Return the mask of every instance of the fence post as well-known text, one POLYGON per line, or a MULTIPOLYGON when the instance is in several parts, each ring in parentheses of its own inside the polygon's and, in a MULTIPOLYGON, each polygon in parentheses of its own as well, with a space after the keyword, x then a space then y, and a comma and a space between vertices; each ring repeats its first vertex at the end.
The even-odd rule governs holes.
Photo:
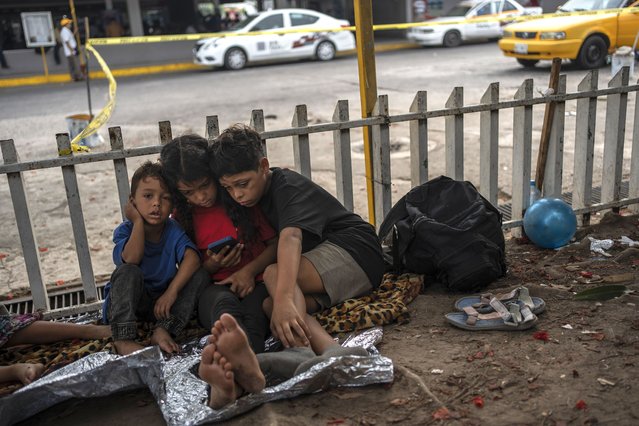
MULTIPOLYGON (((265 131, 265 126, 264 115, 263 110, 252 110, 250 122, 250 126, 260 134, 265 131)), ((266 140, 262 138, 262 147, 265 155, 267 155, 267 149, 266 140)))
MULTIPOLYGON (((307 132, 305 134, 293 136, 293 143, 294 163, 296 171, 308 178, 311 179, 311 170, 310 155, 309 136, 307 132)), ((308 122, 307 109, 306 105, 296 105, 295 112, 291 124, 295 127, 308 127, 308 122)))
MULTIPOLYGON (((97 290, 91 260, 80 196, 76 174, 75 165, 61 166, 64 184, 65 186, 72 227, 78 259, 86 303, 96 302, 98 298, 97 290)), ((57 146, 61 156, 73 156, 70 143, 69 137, 67 133, 60 133, 56 135, 57 146), (61 154, 66 151, 70 154, 61 154)))
MULTIPOLYGON (((633 123, 632 151, 630 163, 629 194, 629 198, 635 198, 639 197, 639 93, 635 92, 635 113, 633 123)), ((639 204, 633 204, 628 207, 633 214, 639 213, 639 204)))
MULTIPOLYGON (((522 220, 524 211, 529 204, 532 145, 532 105, 528 105, 514 108, 513 115, 513 139, 512 192, 511 197, 512 211, 511 220, 522 220)), ((528 100, 533 98, 533 79, 526 79, 519 88, 514 97, 515 100, 528 100)), ((521 228, 515 228, 512 232, 513 237, 521 237, 521 228)))
POLYGON ((211 116, 206 116, 206 137, 211 143, 220 133, 218 117, 216 114, 211 116))
MULTIPOLYGON (((548 147, 548 154, 544 173, 543 188, 543 196, 552 197, 561 197, 562 192, 563 170, 564 136, 565 114, 565 101, 556 101, 548 147)), ((566 93, 566 74, 559 75, 557 94, 561 95, 566 93)))
MULTIPOLYGON (((124 208, 128 201, 130 193, 129 181, 127 168, 126 159, 113 159, 116 184, 118 191, 119 200, 122 219, 124 220, 125 218, 124 208)), ((124 149, 122 136, 120 127, 110 127, 108 130, 110 139, 111 151, 121 151, 124 149)))
MULTIPOLYGON (((426 118, 410 121, 410 156, 411 186, 414 187, 420 185, 428 180, 428 121, 426 118)), ((410 107, 410 112, 419 113, 427 111, 427 91, 418 91, 414 98, 410 107)))
MULTIPOLYGON (((464 169, 463 165, 464 159, 463 145, 464 119, 463 114, 446 115, 445 120, 446 159, 446 175, 456 180, 464 180, 464 169)), ((451 109, 461 108, 463 105, 463 87, 455 87, 446 102, 445 107, 451 109)))
MULTIPOLYGON (((24 178, 21 172, 15 172, 13 173, 7 173, 7 178, 16 221, 28 278, 33 300, 34 311, 41 309, 47 311, 50 309, 49 304, 49 300, 43 279, 39 252, 31 218, 31 212, 29 208, 29 199, 26 191, 24 178)), ((7 140, 0 140, 0 147, 5 165, 19 163, 19 157, 15 148, 14 140, 11 139, 7 140)))
POLYGON ((163 121, 159 122, 159 135, 160 143, 161 145, 165 145, 167 143, 172 140, 172 131, 170 121, 163 121))
MULTIPOLYGON (((592 187, 593 163, 595 136, 597 109, 597 96, 586 98, 577 99, 576 120, 573 189, 572 208, 579 209, 591 205, 592 201, 592 187)), ((598 70, 592 70, 581 81, 578 86, 578 91, 596 91, 598 88, 598 70)), ((577 218, 581 226, 587 226, 590 222, 590 213, 585 213, 577 218)))
MULTIPOLYGON (((390 137, 388 120, 385 123, 373 126, 372 131, 372 148, 373 172, 375 207, 375 217, 376 227, 379 228, 391 206, 391 181, 390 158, 390 137)), ((373 116, 380 117, 387 119, 389 114, 388 99, 387 95, 379 95, 373 111, 373 116)))
MULTIPOLYGON (((480 114, 480 191, 483 196, 495 206, 498 206, 498 172, 499 162, 498 153, 499 131, 499 111, 496 107, 488 111, 482 111, 480 114)), ((499 103, 499 83, 491 83, 482 97, 480 102, 483 104, 495 105, 499 103)))
MULTIPOLYGON (((341 129, 333 131, 334 158, 335 164, 336 194, 339 201, 344 205, 347 210, 354 211, 352 172, 350 129, 341 129)), ((333 118, 333 122, 349 122, 349 106, 347 100, 339 100, 334 111, 333 118)))
MULTIPOLYGON (((606 115, 604 145, 603 162, 602 174, 605 178, 602 180, 601 197, 601 203, 609 203, 620 199, 620 191, 622 172, 623 152, 628 93, 621 93, 607 96, 606 105, 606 115)), ((609 83, 608 87, 616 87, 627 86, 629 82, 629 67, 622 67, 621 71, 614 76, 609 83)), ((611 210, 618 212, 618 207, 611 210)))

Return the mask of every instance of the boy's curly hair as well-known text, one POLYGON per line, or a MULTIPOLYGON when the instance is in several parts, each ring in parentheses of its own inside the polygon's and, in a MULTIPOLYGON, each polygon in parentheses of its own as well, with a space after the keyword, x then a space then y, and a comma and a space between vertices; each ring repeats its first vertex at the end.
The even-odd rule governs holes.
POLYGON ((222 132, 212 143, 211 148, 213 154, 211 157, 211 167, 219 177, 232 175, 248 171, 254 171, 258 170, 261 159, 265 157, 265 153, 262 141, 258 132, 248 126, 241 124, 235 124, 222 132))
POLYGON ((137 168, 132 177, 131 182, 131 186, 130 195, 134 197, 140 182, 144 179, 151 177, 152 178, 157 178, 162 186, 166 189, 168 189, 168 187, 161 164, 156 162, 146 161, 141 165, 137 168))
POLYGON ((255 227, 250 217, 248 210, 238 204, 220 187, 217 176, 210 167, 210 151, 208 141, 201 136, 190 134, 174 138, 161 149, 160 159, 166 180, 172 194, 177 215, 177 219, 191 239, 195 240, 191 207, 182 193, 176 189, 179 181, 190 183, 206 178, 210 178, 217 189, 217 196, 222 202, 229 217, 237 228, 241 239, 245 241, 253 241, 257 235, 255 227))

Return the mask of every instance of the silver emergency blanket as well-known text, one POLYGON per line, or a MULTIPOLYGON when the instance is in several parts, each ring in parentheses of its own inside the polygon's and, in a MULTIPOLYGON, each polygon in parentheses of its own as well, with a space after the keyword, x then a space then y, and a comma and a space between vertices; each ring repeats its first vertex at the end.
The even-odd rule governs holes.
POLYGON ((349 356, 330 358, 316 365, 307 371, 275 386, 268 387, 260 393, 247 395, 221 410, 214 410, 207 406, 207 383, 198 378, 194 373, 200 360, 200 354, 206 338, 197 343, 184 346, 181 354, 165 357, 158 347, 149 347, 127 356, 120 356, 103 352, 92 354, 60 369, 0 400, 0 424, 14 424, 56 404, 71 398, 98 397, 136 388, 149 387, 159 406, 168 425, 196 425, 214 421, 226 420, 255 408, 264 403, 316 392, 338 386, 351 387, 393 382, 393 365, 391 360, 380 355, 374 345, 380 342, 383 336, 382 327, 376 327, 348 337, 341 345, 346 346, 362 346, 368 349, 369 356, 349 356))

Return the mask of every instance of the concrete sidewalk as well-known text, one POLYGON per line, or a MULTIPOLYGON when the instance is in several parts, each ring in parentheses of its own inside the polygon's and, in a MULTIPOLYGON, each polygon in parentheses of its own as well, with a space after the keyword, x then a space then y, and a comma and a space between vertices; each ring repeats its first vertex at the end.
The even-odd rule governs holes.
MULTIPOLYGON (((115 77, 162 73, 202 69, 207 68, 192 63, 192 51, 194 43, 190 41, 178 41, 143 44, 95 46, 95 48, 105 60, 115 77)), ((60 48, 60 64, 55 63, 52 49, 45 53, 45 57, 48 68, 49 76, 45 78, 43 59, 39 50, 31 49, 4 51, 10 69, 0 69, 0 88, 53 83, 71 82, 68 72, 67 61, 60 48)), ((404 39, 381 38, 374 43, 376 52, 388 51, 421 47, 404 39)), ((91 73, 91 78, 105 78, 97 62, 90 54, 89 63, 89 69, 91 73)), ((341 53, 340 56, 356 54, 355 50, 341 53)))

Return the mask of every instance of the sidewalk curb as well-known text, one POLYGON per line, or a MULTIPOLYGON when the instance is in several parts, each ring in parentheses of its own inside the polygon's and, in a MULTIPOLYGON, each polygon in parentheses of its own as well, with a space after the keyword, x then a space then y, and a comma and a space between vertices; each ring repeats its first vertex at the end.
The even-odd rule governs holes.
MULTIPOLYGON (((177 63, 115 69, 111 70, 114 77, 124 77, 188 71, 201 70, 207 69, 208 67, 187 62, 189 63, 177 63)), ((68 74, 50 74, 48 78, 42 75, 8 78, 0 78, 0 88, 20 87, 25 86, 50 84, 53 83, 67 83, 72 81, 68 74)), ((414 43, 406 42, 396 42, 398 43, 379 44, 375 46, 375 52, 384 52, 409 49, 421 48, 421 46, 414 43)), ((106 78, 104 72, 100 71, 90 71, 90 79, 102 79, 106 78)), ((341 52, 336 56, 347 56, 356 54, 356 50, 351 50, 347 51, 341 52)))

